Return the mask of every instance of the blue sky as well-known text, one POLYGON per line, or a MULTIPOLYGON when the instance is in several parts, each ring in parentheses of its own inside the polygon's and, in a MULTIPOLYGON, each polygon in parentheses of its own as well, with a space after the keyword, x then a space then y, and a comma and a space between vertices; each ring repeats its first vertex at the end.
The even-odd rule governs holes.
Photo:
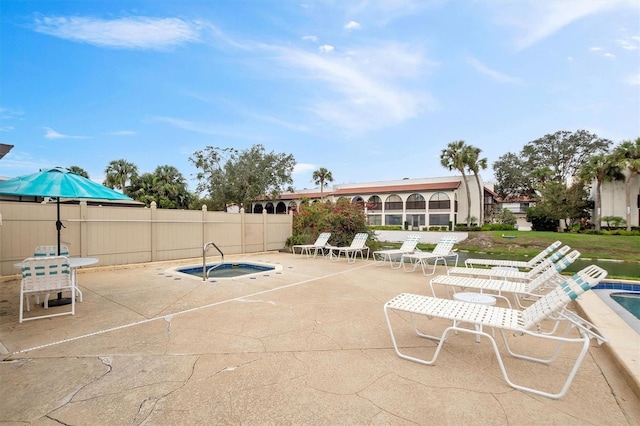
MULTIPOLYGON (((0 142, 15 146, 0 162, 0 175, 12 177, 55 166, 80 166, 101 183, 108 162, 125 157, 145 173, 167 163, 179 169, 195 189, 195 169, 187 159, 208 145, 243 150, 259 143, 269 152, 293 154, 298 164, 293 175, 295 188, 313 188, 312 172, 322 166, 333 172, 334 184, 450 175, 439 163, 439 153, 451 141, 460 140, 481 148, 490 165, 506 152, 519 152, 525 143, 560 130, 587 130, 617 143, 640 136, 640 3, 636 1, 426 1, 251 0, 189 1, 57 1, 2 0, 0 14, 0 142)), ((483 172, 484 181, 493 181, 492 167, 483 172)))

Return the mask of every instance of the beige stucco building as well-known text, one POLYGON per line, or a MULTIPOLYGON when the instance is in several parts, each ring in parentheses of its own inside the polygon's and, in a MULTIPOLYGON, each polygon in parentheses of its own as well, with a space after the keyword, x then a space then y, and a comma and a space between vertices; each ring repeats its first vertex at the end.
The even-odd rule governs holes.
MULTIPOLYGON (((322 194, 316 189, 281 194, 279 200, 254 202, 252 210, 255 214, 265 210, 269 213, 284 213, 298 209, 303 202, 315 202, 324 199, 335 201, 344 198, 353 203, 363 203, 369 224, 374 225, 407 225, 408 229, 419 230, 432 227, 449 227, 458 223, 466 223, 467 213, 467 197, 461 176, 427 178, 345 184, 334 185, 332 189, 325 189, 322 194)), ((493 211, 494 199, 493 193, 485 188, 481 178, 480 185, 483 189, 483 206, 480 206, 479 189, 474 176, 467 177, 471 198, 470 216, 487 221, 493 211)))
MULTIPOLYGON (((627 207, 625 185, 624 181, 603 182, 601 190, 602 201, 601 217, 612 216, 617 216, 629 221, 632 227, 640 227, 640 176, 635 176, 631 182, 629 205, 627 207), (629 219, 627 219, 627 211, 629 214, 629 219)), ((596 186, 594 182, 592 186, 590 198, 595 199, 596 186)), ((607 223, 603 222, 601 226, 607 226, 607 223)))

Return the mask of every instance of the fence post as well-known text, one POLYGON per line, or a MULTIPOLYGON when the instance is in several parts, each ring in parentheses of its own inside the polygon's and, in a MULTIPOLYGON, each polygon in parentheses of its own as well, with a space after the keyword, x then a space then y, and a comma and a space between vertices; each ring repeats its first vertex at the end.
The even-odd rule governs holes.
POLYGON ((246 241, 245 239, 246 231, 245 215, 245 211, 244 206, 243 208, 241 203, 240 213, 241 219, 240 240, 241 238, 241 252, 243 255, 246 251, 245 245, 246 241))
POLYGON ((267 229, 267 212, 265 208, 262 213, 263 213, 263 252, 266 252, 268 244, 267 243, 268 234, 267 229))
POLYGON ((153 201, 150 206, 151 220, 151 261, 157 261, 157 205, 155 201, 153 201))
POLYGON ((80 214, 80 229, 79 242, 80 246, 79 249, 81 257, 89 257, 88 249, 88 234, 89 236, 87 218, 88 212, 87 205, 87 201, 83 200, 79 202, 80 214))

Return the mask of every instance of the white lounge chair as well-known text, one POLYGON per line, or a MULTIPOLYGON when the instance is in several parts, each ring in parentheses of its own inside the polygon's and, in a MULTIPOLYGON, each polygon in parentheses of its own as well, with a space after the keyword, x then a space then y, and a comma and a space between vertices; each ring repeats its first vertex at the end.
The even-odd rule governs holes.
POLYGON ((296 253, 297 248, 301 257, 305 253, 308 258, 312 257, 315 258, 318 252, 319 251, 323 252, 325 248, 331 235, 330 231, 321 233, 313 244, 293 245, 292 248, 292 252, 295 257, 296 253), (313 250, 313 255, 310 254, 313 250))
POLYGON ((430 288, 433 296, 436 297, 434 284, 446 286, 448 289, 452 289, 455 294, 458 287, 463 291, 475 290, 481 293, 504 299, 511 309, 512 306, 508 298, 503 295, 506 293, 512 295, 516 305, 520 308, 525 308, 521 300, 527 298, 527 299, 536 300, 543 295, 543 289, 560 284, 565 278, 557 272, 555 268, 549 268, 539 274, 532 280, 528 282, 516 281, 512 281, 501 279, 478 278, 465 276, 443 275, 438 276, 430 280, 430 288))
MULTIPOLYGON (((511 267, 476 268, 458 267, 452 268, 448 270, 448 275, 465 275, 477 277, 492 278, 510 280, 529 281, 535 278, 538 274, 551 267, 555 267, 558 272, 564 270, 574 259, 570 261, 565 258, 565 254, 570 250, 570 246, 563 246, 562 248, 541 262, 535 267, 528 271, 519 271, 517 268, 511 267)), ((570 255, 577 257, 580 253, 575 251, 570 255)))
POLYGON ((559 241, 556 241, 534 257, 527 261, 492 259, 469 258, 465 262, 465 266, 469 267, 473 267, 474 265, 485 266, 514 267, 522 269, 531 269, 560 247, 563 244, 559 241))
POLYGON ((26 300, 26 310, 30 312, 29 296, 33 294, 45 294, 44 308, 48 310, 48 298, 50 293, 55 292, 69 291, 71 295, 75 294, 74 282, 71 278, 71 274, 68 257, 62 256, 48 256, 37 258, 27 258, 22 263, 22 277, 20 291, 20 303, 19 322, 41 318, 53 317, 63 315, 75 315, 75 297, 71 297, 71 311, 60 312, 24 318, 24 303, 26 300))
POLYGON ((457 267, 458 259, 458 253, 453 250, 453 246, 457 243, 457 237, 442 237, 439 241, 434 249, 430 252, 421 251, 402 255, 401 259, 401 263, 405 272, 412 272, 416 270, 418 266, 421 266, 424 275, 434 275, 438 261, 442 261, 444 266, 448 268, 447 262, 447 258, 455 258, 454 267, 457 267), (429 260, 433 260, 433 269, 430 274, 427 274, 429 260), (411 271, 407 270, 407 263, 411 264, 411 271))
MULTIPOLYGON (((599 343, 606 342, 606 338, 591 324, 576 314, 566 309, 567 304, 598 283, 608 275, 605 270, 592 264, 566 280, 526 309, 519 310, 405 293, 399 295, 384 304, 384 311, 395 352, 401 358, 428 365, 435 363, 444 343, 449 339, 452 331, 472 334, 489 338, 504 379, 509 385, 516 389, 556 399, 565 395, 589 347, 590 338, 595 338, 599 343), (517 384, 510 379, 495 339, 492 335, 482 330, 483 326, 499 330, 508 354, 518 359, 546 364, 551 364, 557 359, 563 345, 567 343, 580 344, 581 348, 559 392, 552 392, 517 384), (400 350, 392 325, 390 312, 395 312, 403 319, 409 314, 409 321, 417 336, 433 340, 438 343, 432 358, 428 359, 407 354, 400 350), (540 342, 555 343, 551 355, 547 358, 539 358, 515 352, 509 343, 509 339, 526 338, 522 336, 534 337, 530 345, 518 344, 521 349, 532 348, 534 353, 540 353, 540 342), (418 329, 417 319, 421 319, 420 326, 434 318, 439 318, 452 321, 453 325, 446 327, 440 336, 426 334, 418 329), (541 323, 550 321, 567 325, 564 330, 554 326, 555 332, 551 334, 540 331, 541 323), (471 328, 460 327, 464 323, 474 326, 471 328), (569 335, 575 328, 577 335, 569 335)), ((549 370, 544 374, 552 374, 555 370, 549 370)), ((394 314, 394 322, 399 322, 394 314)), ((415 342, 407 343, 415 347, 415 342)), ((541 383, 551 382, 551 378, 541 383)))
POLYGON ((369 248, 365 244, 368 238, 368 233, 357 233, 349 246, 344 247, 326 246, 329 251, 329 256, 331 260, 338 260, 341 254, 344 254, 349 264, 350 263, 355 263, 358 253, 360 254, 362 259, 365 260, 364 254, 365 250, 367 254, 366 257, 368 260, 369 254, 369 248))
POLYGON ((376 261, 381 261, 381 267, 388 260, 392 269, 397 269, 401 267, 401 262, 398 262, 398 266, 394 268, 394 259, 399 259, 404 254, 410 254, 416 251, 416 247, 422 237, 418 234, 409 234, 400 248, 396 249, 381 250, 373 252, 373 256, 376 261))

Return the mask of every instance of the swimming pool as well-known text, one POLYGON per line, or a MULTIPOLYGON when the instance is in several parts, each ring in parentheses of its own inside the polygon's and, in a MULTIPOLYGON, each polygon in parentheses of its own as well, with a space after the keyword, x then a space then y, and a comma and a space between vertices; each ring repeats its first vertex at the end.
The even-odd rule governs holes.
MULTIPOLYGON (((248 261, 240 261, 236 262, 225 262, 221 264, 212 263, 206 265, 206 270, 209 271, 208 276, 208 281, 214 282, 219 279, 231 279, 241 277, 255 278, 257 276, 272 272, 281 273, 282 269, 282 265, 277 265, 265 263, 248 261), (215 266, 215 269, 208 270, 215 266)), ((203 271, 202 270, 202 265, 191 265, 171 268, 170 272, 178 276, 182 276, 186 278, 193 278, 202 280, 203 271)))
POLYGON ((640 335, 640 283, 624 281, 604 281, 593 288, 596 294, 622 319, 640 335))

